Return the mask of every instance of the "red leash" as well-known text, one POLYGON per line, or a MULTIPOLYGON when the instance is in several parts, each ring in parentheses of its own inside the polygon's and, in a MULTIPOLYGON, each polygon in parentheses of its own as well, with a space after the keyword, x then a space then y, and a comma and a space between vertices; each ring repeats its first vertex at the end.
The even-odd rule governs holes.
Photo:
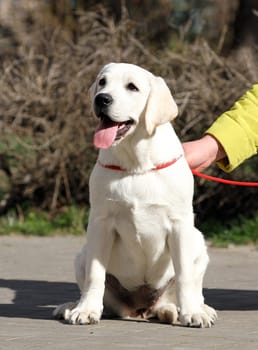
POLYGON ((258 187, 258 182, 248 182, 236 181, 224 179, 219 178, 205 174, 199 172, 193 169, 192 168, 192 173, 197 176, 205 179, 209 180, 226 184, 231 185, 241 186, 258 187))
MULTIPOLYGON (((197 176, 205 179, 213 181, 230 185, 245 186, 254 187, 258 187, 258 182, 243 182, 224 179, 219 178, 204 174, 192 169, 192 173, 197 176)), ((168 167, 172 165, 178 161, 182 156, 183 155, 181 155, 176 158, 175 158, 168 162, 157 165, 149 170, 150 171, 160 170, 168 167)), ((126 172, 127 170, 117 165, 109 164, 102 164, 98 159, 98 164, 104 168, 110 169, 110 170, 126 172)))

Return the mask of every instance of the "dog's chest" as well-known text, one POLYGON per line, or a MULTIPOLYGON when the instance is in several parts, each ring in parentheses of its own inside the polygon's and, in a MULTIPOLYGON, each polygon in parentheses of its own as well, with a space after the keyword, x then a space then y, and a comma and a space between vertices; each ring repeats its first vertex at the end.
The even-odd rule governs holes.
POLYGON ((114 221, 114 227, 118 237, 118 244, 125 246, 121 249, 124 251, 129 249, 134 256, 135 261, 135 255, 144 257, 149 264, 157 259, 158 260, 164 253, 168 235, 172 232, 172 222, 170 219, 167 211, 156 206, 152 206, 147 208, 143 207, 138 207, 130 208, 125 215, 117 216, 114 221))
POLYGON ((171 173, 161 175, 157 173, 150 173, 142 175, 128 175, 106 170, 99 172, 100 168, 96 168, 93 174, 90 185, 91 193, 91 205, 95 215, 105 219, 106 226, 116 234, 116 238, 112 250, 108 272, 116 276, 123 285, 127 288, 134 286, 139 286, 147 282, 156 287, 160 285, 155 276, 164 275, 164 280, 169 280, 166 274, 167 266, 171 264, 171 259, 168 247, 168 237, 173 231, 174 216, 177 212, 176 208, 177 204, 176 186, 171 181, 171 173), (131 269, 136 272, 130 278, 130 273, 131 269), (132 267, 128 272, 128 266, 132 267))
POLYGON ((106 182, 106 192, 106 200, 111 201, 118 202, 129 208, 133 208, 135 213, 139 207, 143 207, 147 209, 152 206, 156 206, 157 207, 162 206, 162 207, 170 205, 171 199, 168 195, 169 188, 171 184, 167 178, 160 179, 157 173, 151 172, 150 173, 139 175, 122 176, 118 179, 112 179, 106 182))
POLYGON ((164 186, 158 186, 155 180, 156 186, 149 184, 153 181, 148 182, 148 178, 141 182, 139 177, 127 179, 111 184, 109 193, 107 196, 107 203, 108 215, 113 224, 115 230, 124 241, 131 241, 133 245, 139 245, 143 250, 153 251, 157 250, 158 242, 166 239, 168 232, 171 232, 173 205, 167 200, 164 186))

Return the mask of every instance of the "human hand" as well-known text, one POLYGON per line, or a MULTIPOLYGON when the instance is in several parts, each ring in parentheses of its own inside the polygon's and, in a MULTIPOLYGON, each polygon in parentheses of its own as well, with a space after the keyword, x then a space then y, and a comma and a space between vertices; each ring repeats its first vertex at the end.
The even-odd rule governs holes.
POLYGON ((183 143, 183 147, 186 159, 191 169, 197 170, 198 171, 202 171, 208 167, 213 163, 225 157, 226 155, 224 150, 220 143, 212 136, 207 134, 198 140, 183 143))

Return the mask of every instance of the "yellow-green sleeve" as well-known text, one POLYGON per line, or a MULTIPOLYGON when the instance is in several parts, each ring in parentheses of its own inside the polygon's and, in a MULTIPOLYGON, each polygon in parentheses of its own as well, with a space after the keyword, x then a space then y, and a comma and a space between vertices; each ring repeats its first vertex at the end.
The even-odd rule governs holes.
POLYGON ((226 153, 227 157, 217 162, 217 165, 225 171, 229 172, 233 170, 245 160, 250 157, 256 154, 258 149, 258 83, 256 83, 245 95, 236 102, 230 110, 222 114, 205 133, 215 137, 222 145, 226 153))

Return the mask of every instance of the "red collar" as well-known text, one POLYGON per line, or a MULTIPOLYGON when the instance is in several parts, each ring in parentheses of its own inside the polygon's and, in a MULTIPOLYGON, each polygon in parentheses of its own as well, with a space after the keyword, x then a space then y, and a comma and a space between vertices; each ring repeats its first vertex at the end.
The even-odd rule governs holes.
MULTIPOLYGON (((183 155, 181 155, 177 157, 168 162, 157 165, 149 170, 147 171, 154 171, 163 169, 168 167, 172 165, 178 161, 182 156, 183 155)), ((99 161, 101 160, 97 160, 98 164, 104 168, 106 168, 112 170, 118 171, 127 172, 128 170, 119 166, 110 164, 104 164, 99 161)))

